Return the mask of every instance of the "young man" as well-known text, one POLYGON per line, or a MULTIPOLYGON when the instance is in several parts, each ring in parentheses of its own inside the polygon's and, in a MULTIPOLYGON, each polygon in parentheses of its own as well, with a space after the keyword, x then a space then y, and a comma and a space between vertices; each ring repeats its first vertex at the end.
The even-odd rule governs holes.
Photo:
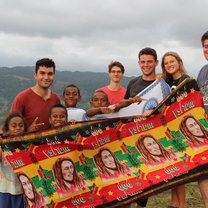
POLYGON ((142 75, 133 79, 128 83, 127 90, 125 95, 125 99, 136 96, 139 93, 148 86, 155 81, 156 77, 156 73, 155 71, 158 64, 157 55, 155 50, 151 48, 145 48, 141 50, 138 55, 138 63, 141 69, 142 73, 142 75))
POLYGON ((52 59, 44 58, 37 61, 35 69, 34 78, 36 82, 36 85, 21 92, 16 96, 12 104, 10 112, 17 111, 21 112, 25 119, 30 131, 34 131, 41 130, 49 128, 49 111, 52 106, 61 102, 57 94, 53 93, 50 88, 54 80, 55 70, 55 64, 52 59))
MULTIPOLYGON (((204 106, 206 114, 208 114, 208 87, 208 64, 206 64, 200 71, 197 78, 197 82, 200 89, 200 91, 203 97, 204 106)), ((204 179, 204 180, 199 181, 199 186, 204 203, 206 208, 208 208, 208 179, 204 179)), ((201 39, 203 50, 204 56, 207 61, 208 61, 208 31, 207 31, 202 35, 201 39)))
POLYGON ((124 71, 125 71, 124 67, 120 62, 116 61, 112 62, 111 62, 108 67, 108 72, 110 79, 110 84, 107 86, 102 87, 96 90, 97 91, 103 91, 108 95, 109 103, 110 105, 115 104, 122 100, 123 100, 124 96, 126 92, 126 90, 121 84, 122 79, 124 75, 124 71))
MULTIPOLYGON (((156 79, 156 68, 158 64, 157 55, 156 51, 154 49, 150 48, 146 47, 148 48, 144 48, 139 52, 138 57, 138 63, 141 69, 142 73, 142 75, 131 80, 128 84, 126 93, 124 98, 127 99, 132 98, 134 97, 144 89, 154 82, 156 79)), ((147 203, 148 198, 144 198, 137 201, 138 205, 142 207, 145 207, 147 203)))

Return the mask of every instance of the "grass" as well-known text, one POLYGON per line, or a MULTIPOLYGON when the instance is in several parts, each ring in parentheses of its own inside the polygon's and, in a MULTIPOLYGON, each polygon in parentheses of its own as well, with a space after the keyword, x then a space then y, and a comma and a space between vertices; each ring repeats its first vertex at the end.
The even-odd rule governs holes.
MULTIPOLYGON (((193 183, 186 184, 186 208, 204 208, 204 207, 200 192, 198 187, 198 183, 196 182, 191 182, 193 183)), ((149 197, 148 201, 147 208, 167 208, 168 205, 170 205, 171 198, 171 194, 170 189, 159 194, 154 195, 150 197, 149 197)))

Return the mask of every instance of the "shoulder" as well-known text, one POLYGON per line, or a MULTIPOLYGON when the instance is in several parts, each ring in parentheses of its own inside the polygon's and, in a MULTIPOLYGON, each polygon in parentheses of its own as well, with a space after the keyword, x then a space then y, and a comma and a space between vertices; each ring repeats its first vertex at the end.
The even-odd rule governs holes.
POLYGON ((141 76, 137 77, 136 77, 129 81, 129 85, 131 85, 135 83, 136 82, 140 82, 142 80, 141 76))
POLYGON ((202 77, 204 73, 207 73, 208 68, 208 64, 206 64, 206 65, 202 67, 198 75, 198 79, 202 74, 202 77))
POLYGON ((103 87, 97 89, 94 91, 104 91, 105 92, 109 90, 107 86, 103 86, 103 87))
POLYGON ((200 71, 208 70, 208 64, 207 64, 205 65, 204 65, 200 71))
POLYGON ((83 113, 87 112, 83 109, 74 107, 70 107, 66 108, 67 110, 67 111, 73 112, 78 112, 83 113))
POLYGON ((186 79, 189 78, 190 78, 190 76, 186 74, 182 75, 182 77, 180 78, 180 82, 181 82, 186 79))
POLYGON ((187 74, 185 74, 182 76, 184 79, 189 78, 191 77, 187 74))
POLYGON ((76 111, 82 112, 86 112, 84 109, 80 108, 74 108, 78 110, 76 111))
POLYGON ((54 92, 51 92, 51 96, 53 99, 57 99, 60 100, 60 99, 59 95, 54 92))
POLYGON ((122 86, 120 89, 122 91, 126 91, 126 88, 122 86))
POLYGON ((26 89, 20 92, 16 95, 16 98, 23 98, 28 96, 32 96, 30 95, 34 94, 31 88, 27 88, 29 89, 26 89))
POLYGON ((204 84, 204 83, 208 78, 208 64, 206 64, 206 65, 202 67, 199 73, 197 78, 197 82, 199 85, 200 86, 204 84))

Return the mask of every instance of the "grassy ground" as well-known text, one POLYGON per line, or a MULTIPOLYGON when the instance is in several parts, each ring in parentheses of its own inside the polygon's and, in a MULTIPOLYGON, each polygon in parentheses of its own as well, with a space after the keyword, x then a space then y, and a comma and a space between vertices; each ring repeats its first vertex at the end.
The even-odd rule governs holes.
MULTIPOLYGON (((186 208, 204 208, 204 206, 201 197, 200 192, 198 187, 198 183, 194 182, 192 183, 186 184, 186 208)), ((168 205, 170 205, 170 201, 171 195, 170 190, 168 190, 156 195, 149 197, 147 208, 167 208, 168 205)))

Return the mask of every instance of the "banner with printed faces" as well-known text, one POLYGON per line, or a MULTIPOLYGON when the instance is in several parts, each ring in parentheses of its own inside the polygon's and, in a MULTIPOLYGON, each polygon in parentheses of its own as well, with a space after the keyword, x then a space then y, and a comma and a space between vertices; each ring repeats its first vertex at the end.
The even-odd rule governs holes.
POLYGON ((208 124, 206 119, 201 96, 195 80, 189 79, 185 81, 160 103, 150 116, 147 117, 141 116, 121 118, 114 118, 97 121, 82 122, 74 125, 67 125, 45 131, 25 134, 18 137, 10 137, 2 140, 1 143, 4 155, 10 163, 23 187, 24 194, 28 207, 49 207, 69 207, 73 208, 108 207, 120 207, 143 197, 151 195, 181 184, 196 180, 208 173, 208 124))

